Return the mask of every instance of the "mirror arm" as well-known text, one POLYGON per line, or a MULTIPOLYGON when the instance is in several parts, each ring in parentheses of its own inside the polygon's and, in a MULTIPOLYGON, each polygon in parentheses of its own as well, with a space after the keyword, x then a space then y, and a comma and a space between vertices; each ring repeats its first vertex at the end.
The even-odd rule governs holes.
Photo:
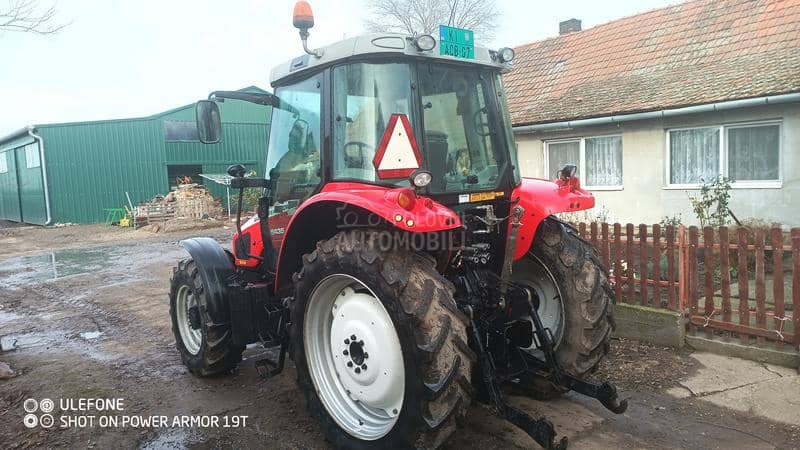
POLYGON ((210 93, 208 99, 215 101, 224 101, 224 99, 230 99, 246 101, 248 102, 265 106, 270 106, 296 114, 301 112, 273 94, 269 93, 252 93, 236 91, 215 91, 210 93))
POLYGON ((279 107, 280 101, 276 96, 270 93, 257 93, 234 91, 215 91, 209 94, 209 100, 232 99, 246 101, 252 103, 266 106, 279 107))

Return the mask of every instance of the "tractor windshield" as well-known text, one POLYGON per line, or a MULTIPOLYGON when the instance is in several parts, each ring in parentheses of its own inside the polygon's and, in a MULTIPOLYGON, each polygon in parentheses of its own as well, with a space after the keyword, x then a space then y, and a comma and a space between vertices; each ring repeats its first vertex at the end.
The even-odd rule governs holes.
POLYGON ((425 167, 432 173, 431 194, 496 189, 511 155, 503 142, 507 135, 503 130, 495 87, 496 74, 488 70, 432 63, 413 64, 393 63, 355 63, 336 67, 333 71, 333 127, 333 177, 342 180, 357 180, 401 186, 409 184, 405 179, 383 180, 378 178, 373 162, 374 155, 392 114, 398 113, 407 115, 420 145, 425 167), (422 103, 419 109, 414 103, 416 97, 422 103), (411 88, 417 82, 418 94, 411 88))

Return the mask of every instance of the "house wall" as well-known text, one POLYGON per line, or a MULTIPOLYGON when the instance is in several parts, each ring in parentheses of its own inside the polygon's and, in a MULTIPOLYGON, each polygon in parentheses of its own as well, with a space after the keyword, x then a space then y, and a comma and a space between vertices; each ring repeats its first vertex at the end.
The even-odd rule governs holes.
POLYGON ((781 136, 781 168, 782 184, 780 188, 733 188, 729 207, 739 219, 754 218, 800 227, 800 103, 783 104, 708 113, 686 115, 669 118, 563 130, 516 135, 522 176, 552 178, 544 174, 544 142, 556 139, 614 134, 622 134, 623 156, 623 189, 614 191, 594 191, 597 201, 596 212, 603 208, 608 211, 608 221, 656 223, 664 216, 680 215, 684 224, 698 224, 687 195, 698 195, 697 189, 676 189, 667 187, 666 169, 667 143, 666 136, 667 130, 673 128, 718 125, 767 120, 782 119, 781 136))

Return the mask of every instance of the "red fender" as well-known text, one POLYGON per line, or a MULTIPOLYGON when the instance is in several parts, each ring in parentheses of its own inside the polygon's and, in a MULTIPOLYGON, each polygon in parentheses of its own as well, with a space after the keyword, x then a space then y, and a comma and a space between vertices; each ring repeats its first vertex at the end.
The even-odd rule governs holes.
POLYGON ((292 235, 296 220, 309 220, 301 217, 306 209, 321 203, 329 203, 342 204, 341 208, 336 209, 336 222, 345 226, 357 224, 348 221, 359 219, 356 215, 345 208, 349 205, 359 207, 402 230, 416 233, 435 232, 461 228, 461 220, 454 211, 426 197, 418 197, 411 188, 392 188, 353 182, 332 182, 325 185, 321 192, 304 201, 290 219, 286 228, 286 234, 281 244, 276 275, 276 291, 282 280, 281 271, 289 251, 286 246, 294 246, 294 240, 298 238, 292 235), (408 209, 401 207, 397 200, 401 194, 413 196, 414 202, 408 209))
POLYGON ((591 193, 580 188, 576 178, 565 181, 554 182, 541 179, 523 178, 521 185, 514 190, 511 197, 514 200, 519 199, 519 204, 524 210, 517 236, 517 241, 513 259, 518 261, 528 252, 534 240, 536 232, 540 224, 546 217, 559 212, 569 212, 589 209, 595 206, 595 198, 591 193))

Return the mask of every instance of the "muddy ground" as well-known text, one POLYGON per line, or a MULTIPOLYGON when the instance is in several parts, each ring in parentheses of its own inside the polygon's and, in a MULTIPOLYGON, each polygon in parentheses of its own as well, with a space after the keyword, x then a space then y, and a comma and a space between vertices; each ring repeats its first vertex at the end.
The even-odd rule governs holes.
MULTIPOLYGON (((103 448, 328 448, 316 422, 309 418, 296 385, 293 365, 271 380, 260 379, 254 365, 265 350, 249 348, 238 371, 222 378, 199 379, 190 375, 182 365, 174 344, 168 312, 168 281, 173 267, 184 255, 176 241, 190 235, 209 235, 227 243, 231 230, 221 229, 158 235, 102 226, 78 226, 55 229, 23 227, 0 229, 0 333, 8 346, 16 340, 16 350, 0 353, 0 359, 19 373, 15 378, 0 381, 0 448, 78 447, 103 448), (62 418, 71 415, 104 415, 96 412, 76 413, 59 412, 59 399, 123 398, 124 410, 117 416, 184 415, 226 416, 230 426, 233 416, 247 416, 244 427, 234 428, 169 427, 157 428, 60 426, 62 418), (28 398, 56 400, 55 425, 51 428, 25 428, 23 401, 28 398)), ((601 370, 601 375, 617 382, 623 396, 630 399, 629 411, 619 416, 609 413, 595 401, 571 394, 557 401, 539 402, 514 394, 510 401, 534 414, 546 414, 555 424, 559 434, 570 438, 571 448, 795 448, 800 440, 797 426, 775 423, 747 414, 717 407, 694 397, 676 399, 664 393, 698 368, 687 353, 624 341, 614 341, 613 351, 601 370)), ((532 440, 481 405, 472 406, 466 424, 445 447, 453 449, 470 448, 495 449, 536 447, 532 440)))

